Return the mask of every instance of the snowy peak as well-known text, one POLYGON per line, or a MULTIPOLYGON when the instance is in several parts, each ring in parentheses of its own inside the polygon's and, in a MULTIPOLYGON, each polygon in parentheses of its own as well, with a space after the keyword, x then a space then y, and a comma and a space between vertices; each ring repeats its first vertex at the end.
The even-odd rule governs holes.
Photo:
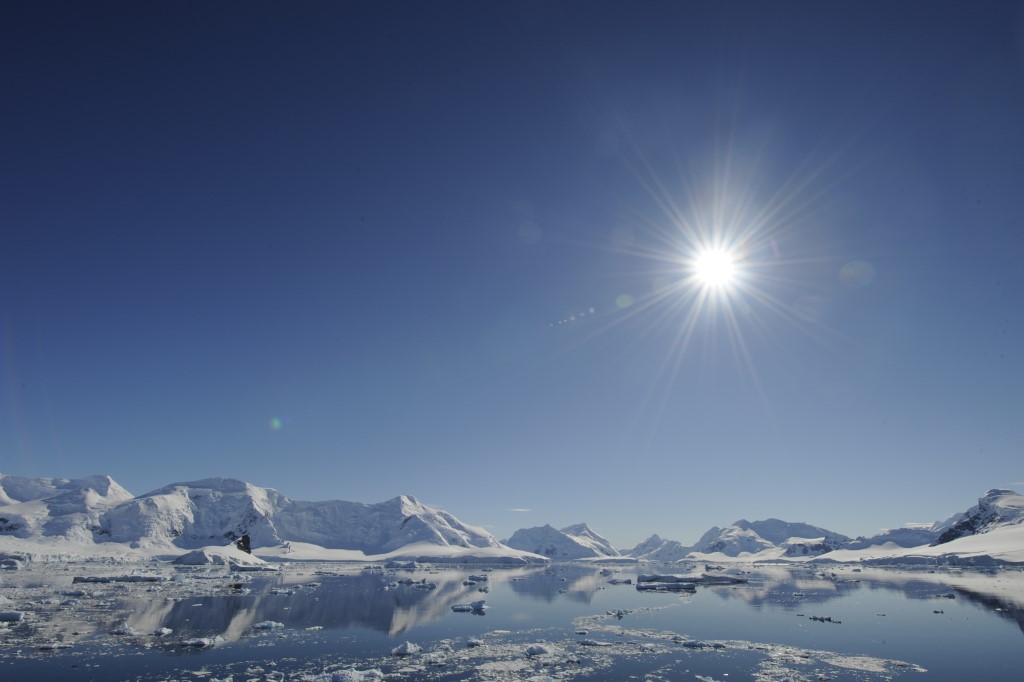
POLYGON ((608 540, 588 527, 586 523, 580 523, 561 529, 560 532, 570 537, 583 545, 590 547, 599 554, 605 556, 619 556, 619 552, 611 546, 608 540))
POLYGON ((1024 520, 1024 497, 1011 490, 1001 489, 992 489, 979 499, 978 504, 966 511, 962 517, 942 533, 932 544, 940 545, 962 537, 986 533, 1003 526, 1020 525, 1024 520))
POLYGON ((650 561, 670 563, 679 561, 687 556, 693 548, 672 540, 662 539, 658 534, 654 534, 628 551, 628 556, 635 558, 650 561))
POLYGON ((656 534, 652 535, 639 543, 627 552, 629 556, 635 557, 639 558, 661 547, 665 542, 661 537, 656 534))
POLYGON ((542 555, 557 560, 568 560, 607 556, 618 556, 618 552, 612 548, 604 538, 591 530, 584 524, 576 524, 560 531, 549 525, 517 530, 504 544, 510 547, 542 555))

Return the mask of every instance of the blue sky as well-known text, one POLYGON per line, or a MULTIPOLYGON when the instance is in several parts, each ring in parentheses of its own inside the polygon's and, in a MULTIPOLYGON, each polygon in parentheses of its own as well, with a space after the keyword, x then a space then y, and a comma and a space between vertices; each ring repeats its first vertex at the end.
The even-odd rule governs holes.
POLYGON ((0 125, 0 472, 28 476, 110 474, 137 495, 173 481, 226 475, 273 487, 294 498, 378 501, 407 492, 506 538, 516 527, 585 521, 623 547, 653 532, 690 543, 709 526, 771 516, 811 522, 853 535, 904 522, 933 520, 963 509, 988 488, 1021 486, 1024 436, 1024 190, 1024 10, 1021 3, 301 3, 25 3, 0 8, 0 125), (740 279, 700 304, 688 263, 703 241, 733 248, 740 279))

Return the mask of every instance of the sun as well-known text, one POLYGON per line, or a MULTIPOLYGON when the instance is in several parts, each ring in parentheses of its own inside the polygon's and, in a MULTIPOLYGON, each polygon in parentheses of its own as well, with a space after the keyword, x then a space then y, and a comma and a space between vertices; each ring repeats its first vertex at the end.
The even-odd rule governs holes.
POLYGON ((732 253, 724 249, 718 248, 712 248, 698 252, 693 262, 693 270, 697 281, 706 287, 713 288, 723 288, 733 283, 736 277, 735 259, 732 253))

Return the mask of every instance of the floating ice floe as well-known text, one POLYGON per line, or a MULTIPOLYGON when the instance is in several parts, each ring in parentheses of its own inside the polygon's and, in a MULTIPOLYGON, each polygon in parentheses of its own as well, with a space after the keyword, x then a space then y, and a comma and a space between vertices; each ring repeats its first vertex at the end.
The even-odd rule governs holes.
POLYGON ((482 613, 487 610, 486 600, 479 600, 466 604, 456 604, 451 607, 452 611, 457 612, 467 612, 482 613))

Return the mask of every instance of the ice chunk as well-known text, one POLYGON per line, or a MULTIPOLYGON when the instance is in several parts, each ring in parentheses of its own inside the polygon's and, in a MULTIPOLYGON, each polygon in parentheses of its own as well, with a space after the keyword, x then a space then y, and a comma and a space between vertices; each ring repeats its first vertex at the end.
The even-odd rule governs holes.
POLYGON ((182 647, 199 648, 210 648, 224 641, 224 639, 218 635, 213 637, 199 637, 186 640, 180 643, 182 647))
POLYGON ((421 651, 421 647, 413 643, 407 641, 390 650, 393 656, 398 656, 402 657, 415 655, 421 651))
POLYGON ((479 600, 466 604, 456 604, 451 607, 454 612, 467 612, 482 613, 487 610, 486 600, 479 600))
POLYGON ((110 634, 121 636, 137 636, 139 633, 125 621, 116 626, 112 629, 110 634))
POLYGON ((399 561, 394 560, 385 562, 384 567, 390 569, 398 569, 413 570, 419 567, 415 561, 399 561))
POLYGON ((579 644, 583 646, 598 647, 608 647, 612 646, 611 643, 603 642, 597 640, 591 639, 583 639, 578 641, 578 645, 579 644))
POLYGON ((283 628, 285 627, 283 623, 270 620, 267 620, 253 625, 252 628, 256 630, 270 630, 283 628))

